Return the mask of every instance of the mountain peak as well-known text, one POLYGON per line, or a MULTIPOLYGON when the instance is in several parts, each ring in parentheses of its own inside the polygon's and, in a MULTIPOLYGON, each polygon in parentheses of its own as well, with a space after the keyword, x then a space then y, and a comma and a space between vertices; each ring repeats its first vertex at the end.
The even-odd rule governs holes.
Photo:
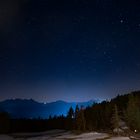
POLYGON ((14 118, 36 118, 40 117, 43 118, 47 118, 51 115, 52 116, 56 115, 58 116, 64 114, 62 115, 66 115, 70 107, 71 107, 75 108, 78 103, 79 106, 83 106, 85 107, 93 105, 93 103, 97 103, 92 100, 91 100, 87 102, 66 102, 62 100, 54 101, 56 102, 44 103, 40 103, 31 99, 10 99, 0 102, 0 111, 5 111, 9 113, 14 118))

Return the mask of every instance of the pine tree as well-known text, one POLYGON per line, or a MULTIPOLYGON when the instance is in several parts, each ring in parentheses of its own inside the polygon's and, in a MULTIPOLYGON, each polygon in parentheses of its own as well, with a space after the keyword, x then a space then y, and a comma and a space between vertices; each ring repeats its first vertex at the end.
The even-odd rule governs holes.
POLYGON ((8 113, 4 112, 0 112, 0 133, 8 133, 10 130, 10 117, 8 113))
POLYGON ((79 110, 80 110, 78 105, 76 105, 75 112, 74 117, 75 115, 75 119, 76 118, 79 112, 79 110))
POLYGON ((118 112, 118 108, 116 104, 114 107, 114 113, 112 117, 112 121, 111 119, 113 127, 113 128, 117 130, 117 134, 119 135, 119 126, 120 118, 118 112))
POLYGON ((135 129, 140 130, 140 109, 139 104, 138 97, 133 95, 131 95, 130 94, 129 99, 126 112, 126 117, 128 124, 130 127, 130 128, 134 130, 135 129))
POLYGON ((70 108, 67 115, 66 122, 66 129, 71 130, 73 129, 74 125, 73 119, 74 117, 74 111, 72 107, 70 107, 70 108))
POLYGON ((74 111, 72 107, 71 106, 68 112, 67 117, 68 118, 72 118, 70 119, 74 118, 74 111))
POLYGON ((86 127, 86 122, 84 114, 84 110, 81 109, 76 116, 75 121, 76 119, 76 129, 79 131, 85 131, 86 127))

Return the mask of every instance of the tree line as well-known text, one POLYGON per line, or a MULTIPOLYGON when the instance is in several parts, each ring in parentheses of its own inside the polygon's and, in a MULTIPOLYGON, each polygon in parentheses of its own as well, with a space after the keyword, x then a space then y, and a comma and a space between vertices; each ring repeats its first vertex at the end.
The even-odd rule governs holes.
POLYGON ((129 94, 122 95, 118 95, 117 97, 112 99, 109 101, 104 101, 100 103, 92 104, 94 105, 85 108, 81 106, 79 108, 78 104, 75 108, 70 107, 70 108, 66 116, 60 115, 62 116, 55 116, 51 117, 51 116, 47 119, 40 119, 42 118, 34 119, 11 119, 9 114, 5 112, 1 112, 0 115, 0 133, 19 132, 33 132, 44 131, 52 129, 64 129, 68 130, 85 131, 110 131, 114 129, 115 128, 119 128, 119 124, 120 120, 124 121, 126 123, 130 130, 135 130, 140 131, 140 91, 136 91, 129 94))

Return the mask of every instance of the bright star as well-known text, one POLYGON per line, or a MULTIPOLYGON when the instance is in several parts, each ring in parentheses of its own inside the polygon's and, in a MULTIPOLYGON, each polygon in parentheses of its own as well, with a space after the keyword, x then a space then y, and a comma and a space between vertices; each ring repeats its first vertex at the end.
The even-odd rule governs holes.
POLYGON ((121 20, 120 19, 120 23, 123 23, 125 21, 121 20))

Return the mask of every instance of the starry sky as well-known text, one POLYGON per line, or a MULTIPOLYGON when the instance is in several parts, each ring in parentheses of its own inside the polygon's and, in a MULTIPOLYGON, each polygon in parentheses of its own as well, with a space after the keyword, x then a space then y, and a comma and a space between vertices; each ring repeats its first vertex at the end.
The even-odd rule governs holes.
POLYGON ((57 100, 74 101, 86 101, 92 99, 108 99, 114 97, 118 94, 123 94, 131 91, 140 89, 140 0, 58 0, 1 0, 0 3, 0 101, 9 98, 32 98, 41 102, 49 102, 57 100))

